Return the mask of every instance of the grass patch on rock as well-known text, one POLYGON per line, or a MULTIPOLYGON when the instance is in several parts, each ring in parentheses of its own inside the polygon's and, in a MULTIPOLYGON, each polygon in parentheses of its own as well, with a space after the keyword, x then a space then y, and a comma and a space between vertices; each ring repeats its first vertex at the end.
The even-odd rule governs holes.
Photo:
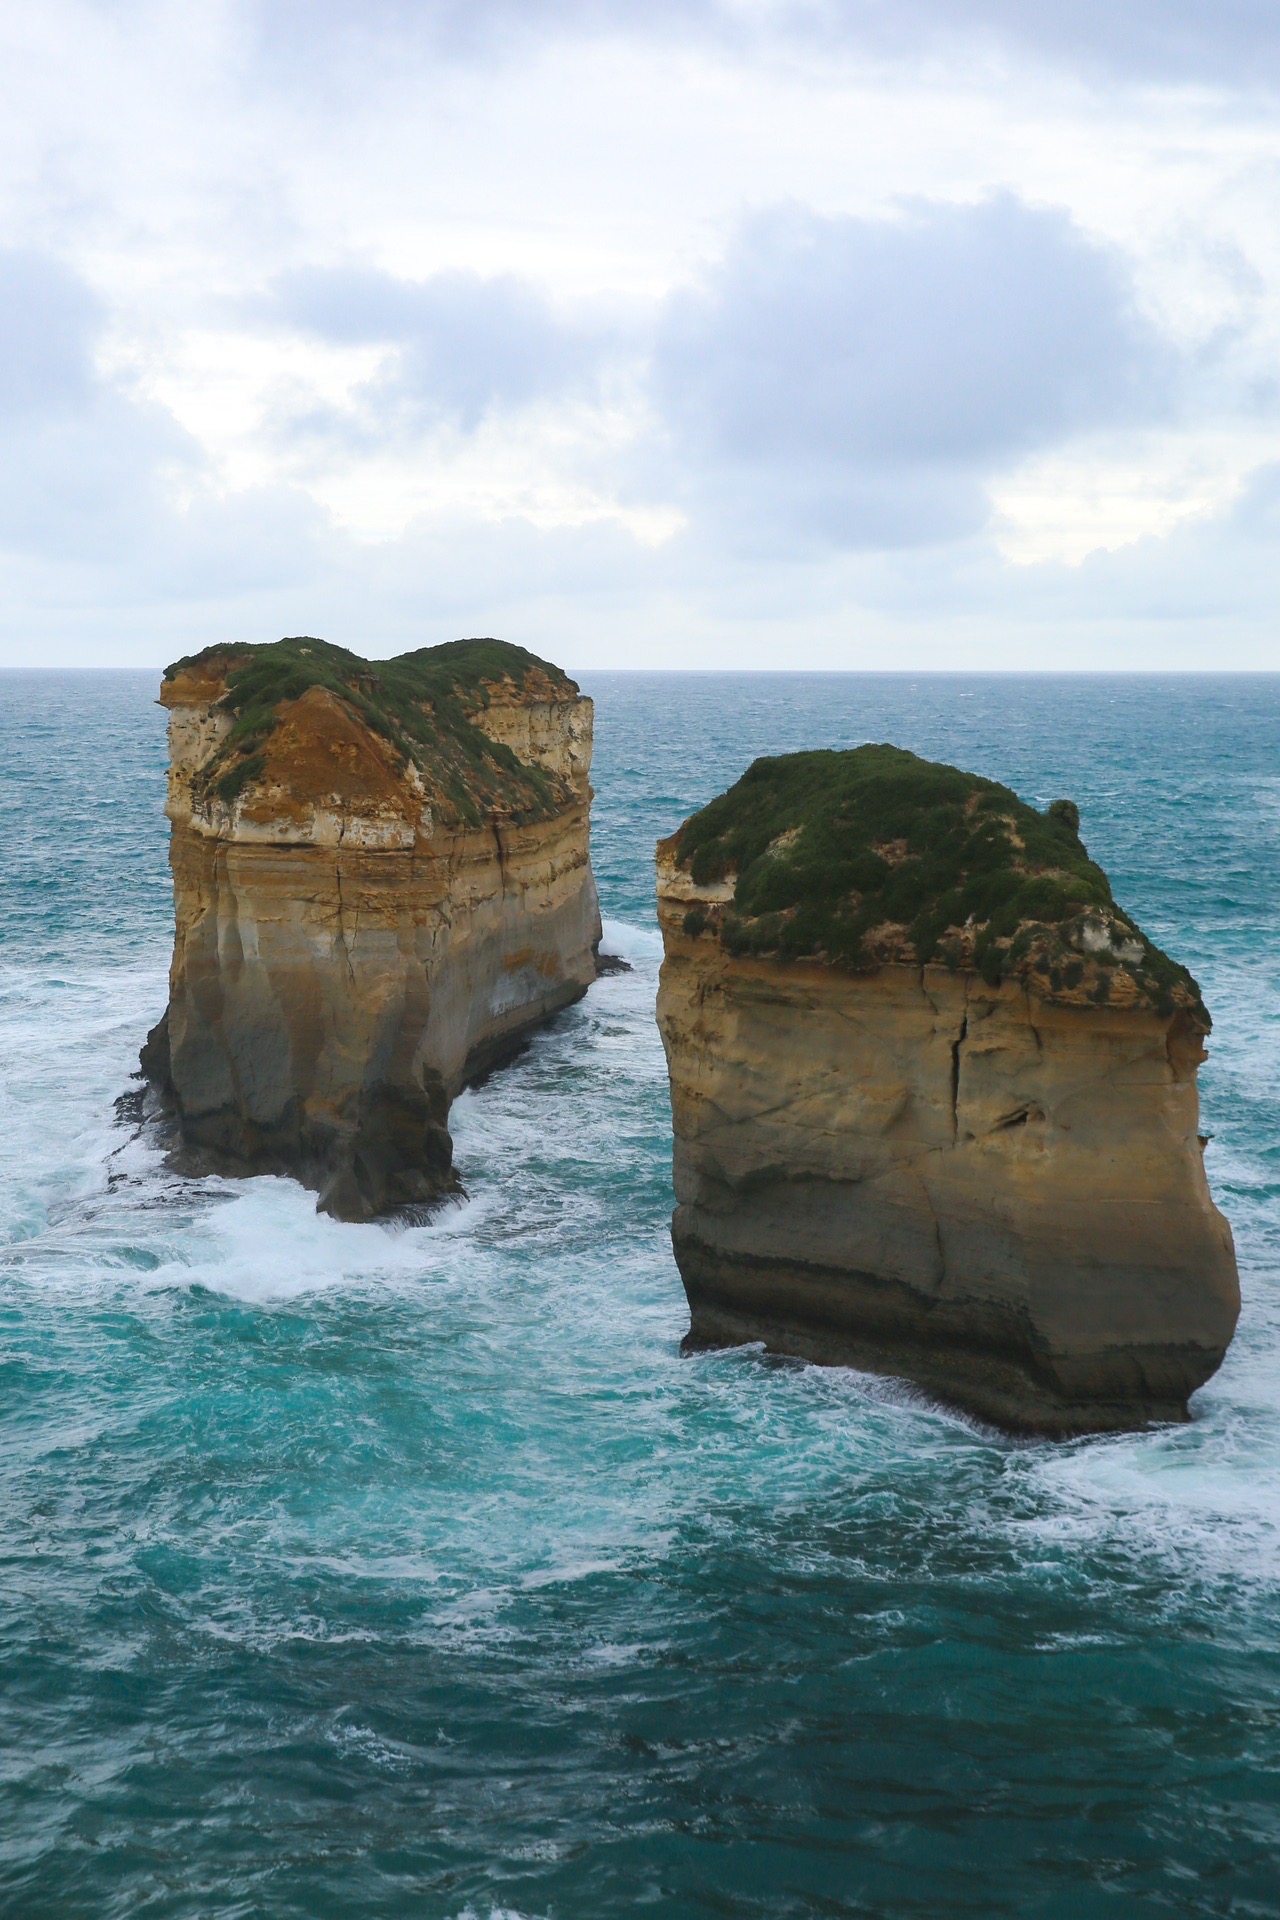
POLYGON ((463 640, 409 652, 385 661, 371 661, 316 637, 300 636, 260 645, 213 646, 175 662, 165 671, 166 682, 186 673, 226 676, 226 692, 217 705, 233 718, 232 729, 201 773, 202 786, 230 805, 266 766, 265 752, 283 706, 314 688, 323 688, 351 707, 371 730, 388 740, 403 764, 414 763, 438 800, 461 821, 474 826, 496 811, 519 822, 545 818, 566 802, 567 790, 552 774, 521 761, 504 743, 490 740, 472 721, 507 680, 532 697, 567 698, 578 694, 577 685, 558 668, 520 647, 494 639, 463 640))
POLYGON ((850 750, 818 750, 760 759, 726 792, 684 823, 670 844, 677 860, 699 886, 735 876, 732 906, 693 909, 683 923, 691 938, 713 933, 731 952, 819 959, 850 971, 866 971, 890 962, 976 968, 990 984, 1018 976, 1046 997, 1093 1005, 1143 1002, 1168 1015, 1182 1007, 1206 1031, 1210 1021, 1193 976, 1152 943, 1114 901, 1109 882, 1080 839, 1078 810, 1071 801, 1057 800, 1042 814, 998 782, 881 743, 850 750))

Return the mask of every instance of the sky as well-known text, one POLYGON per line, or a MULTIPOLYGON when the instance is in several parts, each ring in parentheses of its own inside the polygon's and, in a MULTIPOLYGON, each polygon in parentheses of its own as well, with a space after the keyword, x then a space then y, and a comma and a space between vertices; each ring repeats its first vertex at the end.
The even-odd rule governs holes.
POLYGON ((312 632, 375 657, 464 635, 499 634, 572 668, 1272 669, 1280 663, 1280 7, 1271 0, 398 0, 0 0, 0 665, 155 666, 206 644, 312 632))

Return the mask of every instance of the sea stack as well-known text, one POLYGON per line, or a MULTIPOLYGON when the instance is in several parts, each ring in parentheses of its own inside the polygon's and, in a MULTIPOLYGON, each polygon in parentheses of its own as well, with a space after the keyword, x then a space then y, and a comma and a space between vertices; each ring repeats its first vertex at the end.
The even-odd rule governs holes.
POLYGON ((1007 1429, 1058 1436, 1187 1419, 1187 1397, 1219 1367, 1239 1314, 1239 1286, 1230 1228, 1209 1197, 1195 1081, 1211 1022, 1195 982, 1123 913, 1079 837, 1077 808, 1063 799, 1040 813, 998 783, 882 745, 765 758, 658 848, 658 897, 665 952, 657 1012, 670 1070, 675 1142, 674 1249, 691 1306, 690 1348, 761 1341, 771 1350, 897 1376, 1007 1429))
POLYGON ((179 1124, 182 1163, 201 1171, 290 1174, 319 1191, 319 1208, 347 1221, 430 1202, 457 1187, 446 1119, 457 1091, 518 1049, 530 1029, 583 994, 595 975, 601 923, 588 849, 593 706, 562 671, 517 647, 492 640, 461 641, 374 662, 314 638, 257 646, 211 647, 167 669, 159 698, 170 714, 169 813, 176 924, 168 1011, 142 1051, 143 1074, 159 1086, 179 1124))

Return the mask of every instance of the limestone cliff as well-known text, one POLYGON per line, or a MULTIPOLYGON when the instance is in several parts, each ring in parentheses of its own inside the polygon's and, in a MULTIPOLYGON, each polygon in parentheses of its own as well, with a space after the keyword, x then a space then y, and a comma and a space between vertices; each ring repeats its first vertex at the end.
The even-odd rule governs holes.
POLYGON ((1122 913, 1079 839, 1075 807, 1060 801, 1041 815, 1002 786, 883 747, 765 760, 658 849, 658 898, 665 948, 658 1013, 670 1071, 675 1135, 674 1247, 691 1305, 691 1345, 762 1341, 775 1350, 902 1376, 1011 1429, 1056 1433, 1114 1429, 1187 1415, 1187 1397, 1219 1366, 1239 1313, 1239 1288, 1229 1226, 1209 1198, 1198 1131, 1197 1071, 1210 1022, 1194 982, 1122 913))
POLYGON ((167 670, 160 697, 170 713, 169 819, 177 920, 168 1012, 142 1051, 143 1071, 162 1088, 178 1119, 185 1162, 211 1171, 290 1173, 319 1190, 319 1207, 344 1219, 362 1219, 457 1188, 446 1118, 456 1092, 516 1048, 531 1027, 580 996, 593 978, 601 925, 588 851, 592 704, 562 672, 518 648, 493 641, 459 642, 374 663, 315 639, 207 650, 167 670))

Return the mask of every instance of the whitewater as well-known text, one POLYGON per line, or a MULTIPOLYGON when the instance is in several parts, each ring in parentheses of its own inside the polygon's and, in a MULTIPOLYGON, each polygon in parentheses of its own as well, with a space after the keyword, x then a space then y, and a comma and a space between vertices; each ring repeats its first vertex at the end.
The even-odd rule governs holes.
POLYGON ((637 1911, 712 1917, 1280 1915, 1280 676, 580 675, 598 705, 593 842, 609 950, 628 959, 452 1114, 465 1198, 426 1225, 339 1225, 289 1180, 186 1180, 115 1106, 164 1001, 172 923, 158 674, 7 673, 0 681, 0 1905, 4 1915, 608 1920, 637 1911), (884 739, 1006 781, 1035 805, 1068 795, 1121 903, 1198 977, 1216 1023, 1201 1081, 1210 1183, 1235 1232, 1245 1303, 1235 1344, 1185 1427, 1058 1445, 1007 1440, 897 1384, 740 1351, 681 1358, 687 1311, 669 1247, 670 1139, 665 1068, 652 1014, 660 951, 652 904, 652 845, 762 753, 884 739))

